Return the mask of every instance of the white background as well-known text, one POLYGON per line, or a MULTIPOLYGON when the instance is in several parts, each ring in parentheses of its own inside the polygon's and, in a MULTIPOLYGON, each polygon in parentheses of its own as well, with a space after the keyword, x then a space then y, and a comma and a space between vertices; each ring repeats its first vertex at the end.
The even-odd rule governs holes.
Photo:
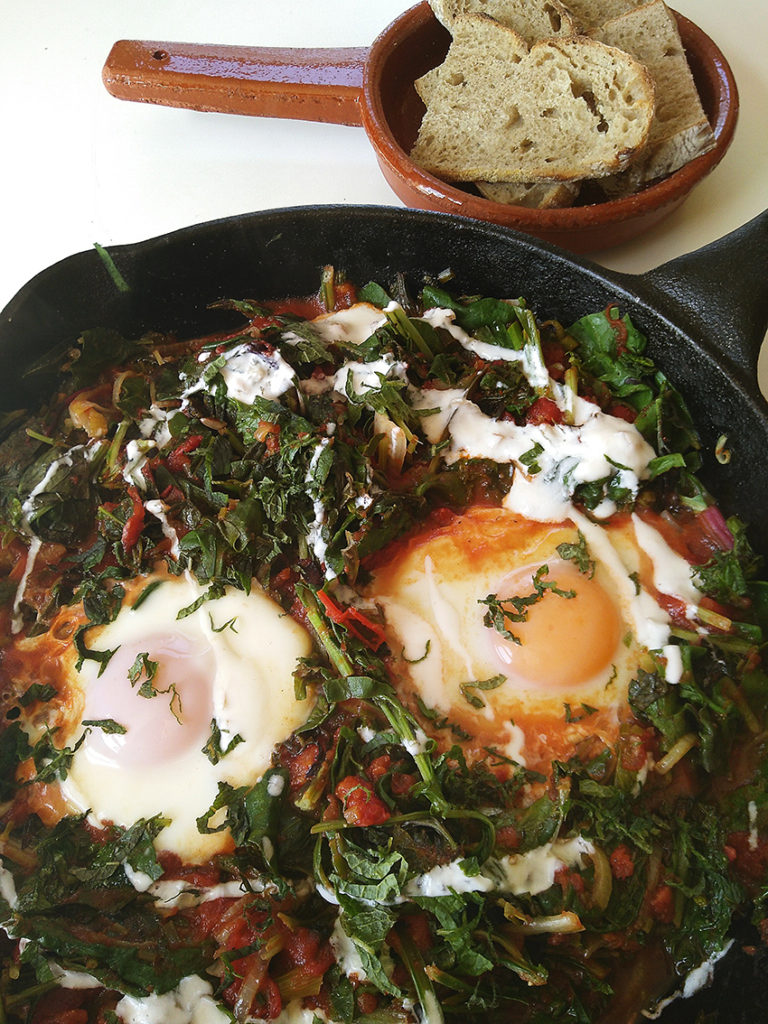
MULTIPOLYGON (((305 204, 354 203, 402 205, 383 178, 362 128, 192 112, 118 101, 101 84, 101 68, 113 42, 120 38, 273 46, 368 46, 379 32, 409 5, 409 0, 53 0, 4 0, 0 46, 2 244, 0 248, 0 308, 35 273, 61 258, 92 246, 132 242, 199 221, 253 210, 305 204)), ((733 68, 740 92, 741 112, 734 143, 722 163, 672 216, 637 241, 590 257, 607 268, 640 273, 717 238, 768 207, 768 0, 678 0, 672 5, 714 38, 733 68)), ((768 358, 762 358, 761 379, 768 394, 768 358)))

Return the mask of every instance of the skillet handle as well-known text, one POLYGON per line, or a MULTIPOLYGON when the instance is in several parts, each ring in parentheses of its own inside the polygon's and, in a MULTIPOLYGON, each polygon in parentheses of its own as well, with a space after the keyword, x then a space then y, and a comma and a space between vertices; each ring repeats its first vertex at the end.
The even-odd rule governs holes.
POLYGON ((694 332, 709 338, 737 368, 745 372, 749 381, 754 381, 759 353, 768 327, 768 209, 750 221, 718 240, 698 250, 670 261, 643 275, 643 279, 673 301, 694 332))
POLYGON ((364 64, 368 54, 368 48, 290 48, 205 45, 122 39, 114 44, 103 68, 102 77, 107 90, 117 98, 189 109, 355 125, 362 125, 360 109, 364 64))

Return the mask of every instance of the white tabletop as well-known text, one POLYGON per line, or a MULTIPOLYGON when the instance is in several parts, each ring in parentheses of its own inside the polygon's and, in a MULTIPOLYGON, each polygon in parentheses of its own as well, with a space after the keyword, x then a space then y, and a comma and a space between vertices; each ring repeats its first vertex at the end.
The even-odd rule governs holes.
MULTIPOLYGON (((49 264, 98 242, 105 246, 136 241, 200 221, 248 211, 306 204, 347 203, 402 205, 383 178, 365 134, 361 128, 193 112, 118 101, 107 94, 101 82, 101 68, 113 42, 120 38, 275 46, 367 46, 389 22, 411 4, 407 0, 113 0, 7 0, 0 40, 0 94, 3 98, 2 243, 0 250, 0 307, 25 281, 49 264)), ((768 207, 768 133, 765 114, 768 97, 768 0, 674 0, 673 6, 694 21, 716 41, 732 66, 740 92, 741 109, 735 139, 726 157, 680 209, 638 241, 590 257, 600 264, 621 271, 642 272, 718 238, 768 207)), ((763 358, 759 375, 768 394, 768 358, 763 358)))

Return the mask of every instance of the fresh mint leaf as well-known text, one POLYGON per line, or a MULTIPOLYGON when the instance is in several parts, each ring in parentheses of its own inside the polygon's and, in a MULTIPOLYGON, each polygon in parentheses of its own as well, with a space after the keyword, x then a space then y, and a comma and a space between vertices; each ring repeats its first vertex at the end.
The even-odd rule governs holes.
POLYGON ((226 747, 222 747, 222 733, 216 718, 211 720, 211 733, 202 751, 213 766, 218 764, 220 760, 226 756, 240 744, 244 741, 243 737, 238 733, 232 737, 226 747))

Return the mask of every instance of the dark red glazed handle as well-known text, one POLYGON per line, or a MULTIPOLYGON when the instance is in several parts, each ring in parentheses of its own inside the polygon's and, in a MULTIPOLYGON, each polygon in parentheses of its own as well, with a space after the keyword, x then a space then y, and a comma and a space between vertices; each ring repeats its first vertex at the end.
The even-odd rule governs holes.
POLYGON ((132 40, 122 40, 115 43, 105 63, 102 75, 107 90, 117 98, 189 109, 354 125, 361 125, 360 104, 367 48, 287 48, 208 45, 132 40))

